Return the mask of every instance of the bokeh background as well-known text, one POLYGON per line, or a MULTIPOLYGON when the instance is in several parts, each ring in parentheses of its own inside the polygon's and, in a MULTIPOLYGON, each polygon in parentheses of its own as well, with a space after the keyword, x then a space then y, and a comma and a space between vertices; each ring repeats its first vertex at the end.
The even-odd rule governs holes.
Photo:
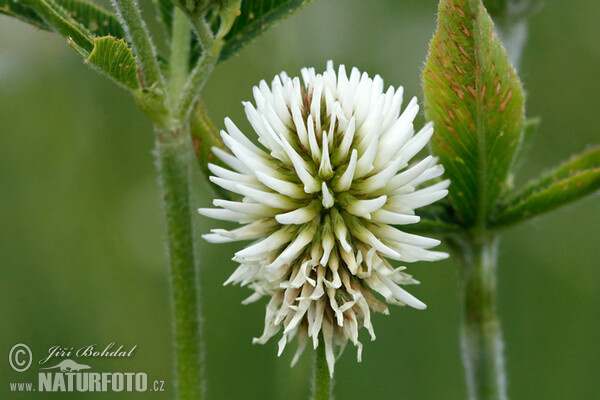
MULTIPOLYGON (((139 398, 166 399, 172 395, 170 314, 162 223, 152 152, 152 127, 127 94, 87 68, 62 39, 0 15, 0 399, 70 398, 77 399, 139 398), (6 358, 13 343, 28 343, 38 361, 52 345, 78 348, 88 344, 138 346, 130 359, 89 360, 95 371, 144 371, 152 379, 166 380, 166 393, 20 395, 8 392, 8 382, 35 381, 37 367, 20 375, 9 368, 6 358)), ((512 399, 600 399, 600 267, 600 206, 597 195, 504 233, 499 264, 499 306, 505 334, 509 389, 512 399)), ((435 26, 436 0, 321 0, 279 25, 234 58, 218 66, 204 92, 205 103, 219 127, 226 115, 247 129, 240 102, 250 98, 252 85, 283 70, 295 75, 303 65, 323 68, 328 59, 381 75, 389 85, 404 85, 407 96, 421 96, 420 73, 435 26)), ((391 308, 391 316, 375 316, 376 341, 365 345, 362 364, 356 363, 354 350, 350 345, 336 367, 336 394, 339 399, 465 400, 466 394, 458 345, 459 310, 456 267, 451 261, 413 264, 408 269, 423 283, 411 291, 430 306, 423 312, 401 307, 391 308)), ((552 0, 532 20, 520 74, 528 93, 527 114, 544 118, 528 159, 517 178, 518 185, 589 145, 599 142, 600 107, 600 2, 552 0)), ((199 244, 204 254, 202 271, 209 392, 211 399, 307 399, 312 352, 308 350, 294 369, 289 368, 293 346, 278 360, 275 340, 265 346, 251 345, 251 338, 262 333, 264 302, 247 306, 239 304, 250 293, 247 289, 220 285, 236 266, 230 259, 235 246, 199 244)), ((196 206, 208 206, 210 196, 199 175, 196 206)), ((215 223, 197 216, 198 232, 205 232, 215 223)), ((142 1, 147 19, 155 19, 150 1, 142 1)))

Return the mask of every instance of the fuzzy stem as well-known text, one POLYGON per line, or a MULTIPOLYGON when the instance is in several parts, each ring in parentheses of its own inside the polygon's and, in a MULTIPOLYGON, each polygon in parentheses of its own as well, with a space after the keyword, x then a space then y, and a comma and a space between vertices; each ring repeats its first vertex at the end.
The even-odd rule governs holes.
POLYGON ((112 0, 113 5, 128 37, 128 39, 133 45, 134 50, 139 60, 142 73, 144 86, 150 86, 155 85, 159 88, 164 87, 162 77, 158 63, 156 52, 149 33, 141 16, 140 10, 136 0, 112 0))
POLYGON ((193 159, 188 131, 173 132, 157 130, 156 155, 167 228, 170 275, 170 284, 174 322, 175 361, 176 367, 176 399, 187 400, 201 400, 203 388, 202 382, 203 366, 199 290, 197 272, 195 265, 194 244, 190 202, 190 178, 193 159))
POLYGON ((194 20, 194 26, 199 39, 202 45, 202 49, 203 53, 197 64, 192 71, 181 92, 181 94, 175 110, 175 117, 180 120, 187 120, 192 110, 193 106, 199 95, 201 90, 218 60, 223 44, 222 40, 213 36, 208 25, 203 19, 194 20))
POLYGON ((503 343, 500 324, 496 311, 496 274, 498 238, 494 237, 481 240, 477 237, 461 247, 463 265, 461 277, 461 291, 463 307, 463 314, 461 332, 461 339, 462 355, 465 368, 469 395, 469 400, 507 400, 506 385, 503 351, 503 343))
POLYGON ((189 70, 190 44, 191 37, 190 24, 185 14, 179 8, 175 7, 173 18, 173 35, 171 47, 170 62, 170 70, 169 93, 171 97, 175 97, 181 90, 184 85, 188 75, 189 70))
POLYGON ((312 400, 328 400, 332 399, 332 381, 327 364, 324 344, 322 342, 317 348, 315 353, 314 372, 314 383, 312 400))

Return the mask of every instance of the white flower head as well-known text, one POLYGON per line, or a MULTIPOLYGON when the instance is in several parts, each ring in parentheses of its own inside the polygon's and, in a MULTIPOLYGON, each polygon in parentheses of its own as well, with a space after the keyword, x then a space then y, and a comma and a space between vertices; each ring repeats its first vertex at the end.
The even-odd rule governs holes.
POLYGON ((362 346, 358 339, 360 327, 365 327, 374 341, 375 335, 371 321, 371 311, 388 314, 388 308, 378 297, 389 303, 423 309, 427 306, 399 286, 418 283, 400 267, 395 269, 387 259, 407 262, 440 260, 447 257, 446 253, 427 250, 439 244, 437 240, 406 233, 394 226, 416 223, 420 220, 413 210, 446 197, 449 180, 441 181, 421 189, 422 184, 442 175, 443 167, 431 156, 415 163, 410 160, 427 144, 433 133, 433 125, 429 123, 415 135, 412 122, 419 110, 416 98, 412 99, 401 114, 403 88, 384 90, 383 80, 377 74, 373 79, 353 67, 349 79, 342 64, 337 73, 329 61, 325 72, 317 75, 312 67, 301 70, 302 79, 289 77, 284 72, 275 77, 270 87, 264 80, 253 91, 255 104, 244 102, 246 115, 262 146, 256 145, 229 119, 224 120, 227 131, 221 131, 222 140, 231 153, 215 148, 214 153, 229 169, 210 164, 212 182, 227 190, 242 195, 241 201, 214 200, 215 209, 200 208, 200 214, 217 219, 238 222, 244 226, 233 230, 214 229, 203 238, 214 243, 248 240, 255 242, 235 254, 234 260, 240 264, 225 284, 234 283, 251 288, 254 292, 244 303, 254 302, 263 296, 270 297, 266 310, 264 333, 253 342, 264 343, 283 329, 283 334, 279 343, 279 355, 294 336, 298 336, 298 349, 292 364, 297 361, 310 337, 315 348, 323 338, 330 373, 334 368, 334 351, 338 346, 341 352, 349 339, 357 348, 360 362, 362 346))

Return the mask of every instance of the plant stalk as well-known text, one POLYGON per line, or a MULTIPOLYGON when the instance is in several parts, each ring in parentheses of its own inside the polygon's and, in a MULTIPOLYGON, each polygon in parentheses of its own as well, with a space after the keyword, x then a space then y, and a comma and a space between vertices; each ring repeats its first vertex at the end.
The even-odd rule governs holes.
POLYGON ((322 342, 317 348, 315 352, 314 375, 314 383, 312 400, 328 400, 332 399, 332 379, 327 365, 324 342, 322 342))
POLYGON ((157 89, 162 89, 164 85, 161 72, 159 66, 155 48, 145 23, 142 18, 140 10, 136 0, 111 0, 116 11, 120 21, 124 28, 129 41, 133 44, 134 51, 138 58, 140 63, 144 86, 149 87, 154 85, 157 89))
POLYGON ((187 120, 192 110, 193 106, 198 98, 201 90, 206 82, 218 60, 223 44, 222 39, 214 37, 210 31, 210 28, 204 20, 196 20, 194 24, 195 29, 202 46, 203 54, 190 74, 187 81, 183 87, 175 109, 175 117, 180 120, 187 120))
POLYGON ((193 229, 191 220, 190 189, 191 167, 194 162, 189 134, 186 130, 174 132, 157 129, 156 153, 158 169, 168 236, 168 253, 170 272, 170 285, 174 325, 174 334, 176 385, 176 399, 187 400, 200 400, 203 396, 203 364, 200 303, 197 270, 195 264, 193 229))
POLYGON ((189 71, 190 48, 191 32, 189 21, 184 13, 179 8, 175 7, 173 11, 173 30, 171 47, 170 62, 169 61, 170 70, 169 93, 171 98, 176 99, 186 81, 189 71))
POLYGON ((476 237, 461 246, 463 265, 460 282, 463 313, 461 332, 461 343, 463 363, 465 367, 468 390, 470 400, 507 400, 505 370, 503 354, 503 342, 500 324, 496 310, 496 276, 498 237, 485 238, 476 237))

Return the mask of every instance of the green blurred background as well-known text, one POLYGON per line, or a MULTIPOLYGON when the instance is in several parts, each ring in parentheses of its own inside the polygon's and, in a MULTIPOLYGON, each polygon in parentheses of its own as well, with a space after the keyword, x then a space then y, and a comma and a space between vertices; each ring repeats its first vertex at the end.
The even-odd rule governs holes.
MULTIPOLYGON (((2 399, 71 398, 170 398, 172 388, 170 316, 162 221, 152 150, 152 127, 127 94, 88 69, 62 39, 0 15, 0 367, 2 399), (28 343, 38 361, 51 346, 81 347, 88 344, 138 346, 131 359, 90 360, 95 371, 144 371, 152 379, 166 379, 166 393, 18 395, 8 392, 8 382, 35 381, 37 367, 20 375, 9 368, 6 358, 13 343, 28 343)), ((504 233, 499 270, 500 311, 505 334, 509 389, 512 399, 600 399, 600 263, 598 195, 504 233)), ((432 0, 321 0, 279 25, 234 58, 218 66, 203 94, 214 121, 220 126, 226 115, 247 129, 240 101, 250 99, 252 85, 283 70, 295 75, 303 65, 323 68, 328 59, 382 75, 387 85, 404 85, 407 96, 420 95, 420 72, 435 25, 436 2, 432 0)), ((458 342, 459 310, 456 267, 452 261, 414 264, 408 268, 422 284, 411 291, 430 306, 425 312, 395 307, 389 316, 375 316, 376 342, 365 344, 362 363, 357 363, 351 345, 336 366, 336 394, 338 399, 466 399, 458 342)), ((528 93, 527 114, 544 118, 529 158, 517 179, 519 184, 600 139, 600 104, 600 3, 580 0, 568 2, 554 0, 532 19, 520 74, 528 93)), ((250 293, 247 289, 220 285, 236 267, 230 259, 236 245, 208 246, 201 242, 203 293, 210 399, 307 399, 312 351, 307 351, 295 369, 288 368, 294 345, 278 360, 275 340, 265 346, 251 345, 251 338, 262 333, 264 302, 243 307, 239 302, 250 293)), ((194 206, 208 206, 210 196, 198 175, 199 193, 194 206)), ((205 232, 216 223, 197 216, 198 231, 205 232)), ((147 19, 155 18, 150 1, 142 1, 147 19)))

